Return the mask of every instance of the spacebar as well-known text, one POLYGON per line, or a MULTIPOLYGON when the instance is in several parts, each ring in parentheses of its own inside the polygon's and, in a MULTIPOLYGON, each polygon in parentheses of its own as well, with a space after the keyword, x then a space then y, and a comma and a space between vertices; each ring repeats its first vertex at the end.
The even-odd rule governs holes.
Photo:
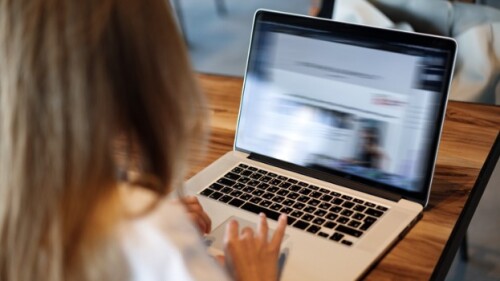
POLYGON ((262 212, 263 213, 265 213, 267 217, 272 219, 274 220, 278 220, 280 213, 267 209, 251 203, 245 203, 244 205, 239 208, 258 214, 262 212))

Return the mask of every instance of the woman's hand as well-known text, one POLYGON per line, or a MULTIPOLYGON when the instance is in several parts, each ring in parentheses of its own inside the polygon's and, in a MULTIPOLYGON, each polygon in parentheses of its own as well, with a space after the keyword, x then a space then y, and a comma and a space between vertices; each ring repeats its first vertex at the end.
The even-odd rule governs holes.
POLYGON ((236 281, 277 281, 278 277, 278 261, 280 248, 284 235, 287 223, 287 219, 286 215, 281 215, 278 221, 278 227, 270 241, 268 239, 268 227, 266 217, 262 212, 259 217, 259 223, 256 234, 251 228, 243 228, 240 233, 237 221, 230 221, 226 229, 225 242, 225 251, 226 265, 236 281))
POLYGON ((202 234, 206 234, 210 233, 211 229, 211 220, 208 215, 204 210, 199 201, 197 197, 193 196, 187 196, 181 199, 188 213, 188 214, 192 221, 198 228, 202 234))

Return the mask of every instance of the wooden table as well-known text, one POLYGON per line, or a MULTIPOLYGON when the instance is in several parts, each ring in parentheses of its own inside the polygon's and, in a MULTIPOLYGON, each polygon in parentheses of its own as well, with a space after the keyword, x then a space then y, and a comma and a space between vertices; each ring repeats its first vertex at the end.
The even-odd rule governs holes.
MULTIPOLYGON (((429 206, 425 212, 424 216, 406 236, 403 240, 399 242, 367 276, 366 280, 428 280, 432 273, 454 225, 466 201, 480 169, 500 128, 500 107, 450 101, 448 106, 429 206)), ((242 78, 237 78, 207 75, 199 75, 200 86, 208 98, 210 104, 211 124, 211 134, 206 158, 191 169, 190 176, 232 149, 241 94, 242 78)))

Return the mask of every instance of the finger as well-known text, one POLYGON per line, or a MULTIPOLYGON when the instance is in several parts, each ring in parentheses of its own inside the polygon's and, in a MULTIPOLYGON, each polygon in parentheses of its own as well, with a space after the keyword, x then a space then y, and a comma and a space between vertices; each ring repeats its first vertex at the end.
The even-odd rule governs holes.
POLYGON ((225 238, 224 238, 226 246, 229 242, 230 241, 234 241, 238 239, 238 222, 235 220, 231 220, 227 225, 226 227, 225 238))
POLYGON ((205 233, 207 233, 207 234, 211 232, 212 224, 211 220, 207 213, 202 209, 200 213, 198 213, 200 217, 204 222, 206 226, 205 233))
POLYGON ((189 215, 191 219, 191 220, 199 229, 201 233, 206 233, 206 230, 207 226, 203 220, 196 214, 194 213, 190 213, 189 215))
POLYGON ((225 267, 226 264, 225 257, 224 255, 218 255, 214 257, 215 259, 218 263, 220 265, 223 267, 225 267))
POLYGON ((244 238, 249 239, 250 239, 254 237, 254 233, 253 229, 249 227, 246 227, 242 229, 241 234, 241 238, 246 239, 244 238))
POLYGON ((280 246, 285 233, 285 231, 287 224, 287 217, 285 214, 281 214, 278 221, 278 226, 274 233, 274 234, 271 241, 271 245, 276 248, 279 249, 280 246))
POLYGON ((267 241, 268 230, 268 226, 266 216, 264 213, 260 213, 259 216, 259 222, 257 230, 260 238, 264 240, 265 241, 267 241))

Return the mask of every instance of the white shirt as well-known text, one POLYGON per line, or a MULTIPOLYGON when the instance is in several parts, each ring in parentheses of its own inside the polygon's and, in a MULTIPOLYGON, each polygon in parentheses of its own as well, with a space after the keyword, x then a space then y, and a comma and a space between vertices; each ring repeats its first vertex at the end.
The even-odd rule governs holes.
POLYGON ((127 223, 120 230, 120 236, 125 256, 132 274, 132 280, 148 281, 167 280, 179 281, 212 280, 222 281, 230 279, 214 258, 210 257, 198 231, 192 224, 183 207, 179 204, 173 204, 165 201, 159 204, 156 209, 144 216, 127 223))

